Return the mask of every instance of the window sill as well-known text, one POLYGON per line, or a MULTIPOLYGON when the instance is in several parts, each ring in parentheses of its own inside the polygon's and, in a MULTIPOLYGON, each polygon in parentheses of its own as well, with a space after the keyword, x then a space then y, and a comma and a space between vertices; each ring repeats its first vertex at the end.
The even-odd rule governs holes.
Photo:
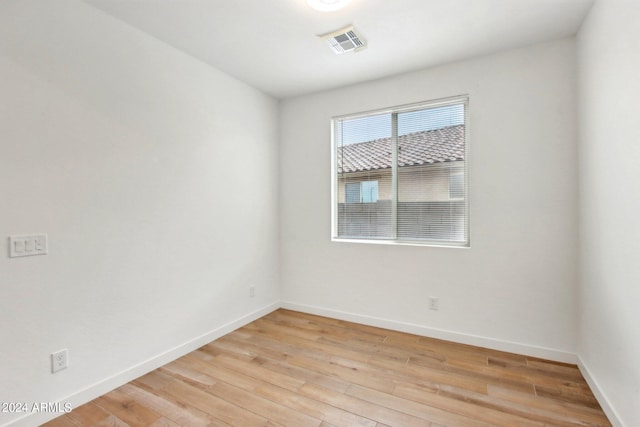
POLYGON ((426 247, 450 248, 461 249, 470 249, 470 242, 464 242, 457 244, 447 241, 440 242, 436 241, 413 241, 397 240, 375 239, 353 239, 332 237, 331 242, 346 243, 368 244, 381 245, 403 246, 426 247))

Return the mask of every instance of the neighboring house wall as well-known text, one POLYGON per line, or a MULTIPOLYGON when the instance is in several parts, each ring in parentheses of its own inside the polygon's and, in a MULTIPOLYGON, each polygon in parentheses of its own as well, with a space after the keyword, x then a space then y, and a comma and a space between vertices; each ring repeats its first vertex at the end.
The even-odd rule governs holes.
MULTIPOLYGON (((464 167, 461 161, 428 165, 405 167, 399 168, 398 177, 400 183, 398 193, 399 200, 405 202, 434 201, 450 201, 450 175, 464 173, 464 167)), ((366 181, 378 181, 378 200, 391 200, 392 196, 391 170, 386 168, 381 170, 340 174, 337 179, 338 203, 345 203, 345 184, 366 181)))
POLYGON ((426 166, 410 167, 403 167, 398 169, 398 198, 399 202, 421 202, 448 201, 452 199, 450 185, 451 184, 450 175, 457 174, 464 172, 464 167, 463 162, 451 162, 426 166))

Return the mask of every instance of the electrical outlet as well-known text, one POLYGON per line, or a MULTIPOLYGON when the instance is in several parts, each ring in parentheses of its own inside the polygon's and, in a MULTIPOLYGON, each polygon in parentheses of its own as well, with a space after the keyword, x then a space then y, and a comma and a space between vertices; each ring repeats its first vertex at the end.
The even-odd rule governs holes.
POLYGON ((52 374, 68 367, 68 352, 67 348, 62 350, 58 351, 51 354, 52 374))
POLYGON ((255 285, 250 285, 249 289, 249 293, 251 298, 255 297, 255 285))
POLYGON ((429 309, 435 311, 439 310, 439 298, 437 297, 429 297, 429 309))

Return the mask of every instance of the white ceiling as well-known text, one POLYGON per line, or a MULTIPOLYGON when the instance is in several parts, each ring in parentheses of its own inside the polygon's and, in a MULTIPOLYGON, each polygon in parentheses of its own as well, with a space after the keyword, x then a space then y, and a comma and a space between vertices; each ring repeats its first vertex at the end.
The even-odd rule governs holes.
POLYGON ((328 13, 318 12, 308 7, 305 0, 84 0, 90 4, 135 27, 275 97, 284 98, 383 77, 511 48, 560 38, 575 34, 594 0, 354 0, 342 11, 328 13), (317 35, 333 31, 352 23, 368 44, 368 48, 360 52, 335 55, 317 35))

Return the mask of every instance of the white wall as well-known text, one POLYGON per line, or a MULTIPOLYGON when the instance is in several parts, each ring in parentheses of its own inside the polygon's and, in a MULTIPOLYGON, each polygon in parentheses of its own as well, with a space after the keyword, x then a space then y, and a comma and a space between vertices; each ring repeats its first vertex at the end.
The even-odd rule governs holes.
POLYGON ((599 398, 615 425, 640 426, 640 291, 640 225, 640 199, 638 190, 640 181, 640 135, 637 104, 640 97, 640 2, 627 0, 599 0, 594 6, 578 34, 579 97, 580 231, 581 241, 579 351, 583 370, 600 394, 599 398))
MULTIPOLYGON (((69 397, 75 405, 117 385, 277 306, 279 298, 278 273, 277 168, 278 102, 79 1, 3 0, 0 7, 0 240, 12 234, 47 232, 49 239, 49 255, 9 260, 6 244, 0 244, 0 402, 48 402, 69 397), (67 370, 51 375, 49 354, 68 347, 70 364, 67 370), (257 286, 256 298, 248 298, 251 283, 257 286)), ((37 414, 21 423, 32 426, 58 414, 37 414)), ((1 413, 0 426, 21 415, 1 413)))
POLYGON ((284 306, 322 314, 567 361, 575 361, 577 250, 577 178, 575 124, 574 39, 567 39, 288 100, 281 103, 281 157, 280 180, 281 271, 284 306), (471 249, 338 243, 330 241, 330 120, 332 116, 463 94, 470 95, 470 183, 471 249), (440 296, 440 311, 428 311, 427 297, 440 296))

